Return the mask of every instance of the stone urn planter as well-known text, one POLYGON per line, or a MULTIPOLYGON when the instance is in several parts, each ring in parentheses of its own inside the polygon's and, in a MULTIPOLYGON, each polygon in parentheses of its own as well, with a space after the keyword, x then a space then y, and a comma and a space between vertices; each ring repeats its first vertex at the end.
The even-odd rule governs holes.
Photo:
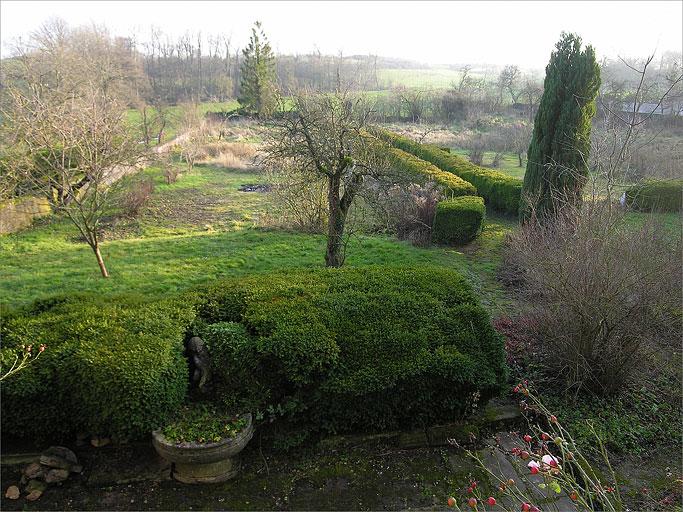
POLYGON ((233 437, 221 439, 217 442, 201 443, 174 443, 170 441, 158 429, 152 433, 153 446, 161 457, 173 463, 173 477, 178 481, 189 484, 222 482, 234 477, 239 472, 239 454, 244 448, 252 437, 254 430, 251 413, 240 416, 246 419, 247 424, 233 437))

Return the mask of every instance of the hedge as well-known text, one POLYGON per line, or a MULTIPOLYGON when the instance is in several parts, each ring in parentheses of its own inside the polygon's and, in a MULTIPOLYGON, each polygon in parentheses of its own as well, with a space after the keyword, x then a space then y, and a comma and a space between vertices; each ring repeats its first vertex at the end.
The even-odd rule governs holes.
POLYGON ((408 175, 413 180, 423 184, 429 180, 434 181, 448 196, 457 196, 472 195, 476 194, 476 188, 468 182, 451 173, 443 171, 434 165, 398 148, 389 148, 388 153, 388 158, 390 163, 395 169, 408 175))
POLYGON ((23 344, 46 344, 47 348, 40 358, 1 384, 2 433, 37 439, 66 439, 80 432, 123 439, 143 437, 156 427, 183 402, 188 387, 188 369, 183 353, 184 336, 193 317, 192 309, 169 301, 149 305, 136 298, 118 298, 106 303, 92 296, 75 295, 36 302, 32 307, 4 315, 1 334, 4 358, 23 344))
POLYGON ((222 388, 229 397, 240 397, 254 409, 283 411, 292 423, 325 432, 413 427, 434 421, 449 420, 465 410, 469 399, 478 392, 483 402, 500 392, 506 379, 503 343, 492 327, 487 313, 479 304, 471 288, 462 276, 450 270, 438 268, 363 267, 338 269, 323 269, 263 275, 232 279, 199 288, 188 294, 186 301, 196 304, 199 321, 195 328, 205 334, 211 351, 222 345, 222 353, 231 355, 215 364, 223 368, 232 388, 222 388))
POLYGON ((649 180, 626 189, 626 204, 631 208, 642 211, 659 211, 676 212, 681 211, 683 204, 683 179, 676 180, 649 180))
POLYGON ((2 313, 2 356, 24 344, 45 343, 48 347, 39 359, 1 384, 2 433, 41 440, 67 440, 78 432, 121 439, 142 438, 163 424, 180 406, 188 390, 188 365, 183 355, 184 341, 193 335, 202 334, 213 357, 214 391, 223 402, 249 411, 275 411, 287 420, 279 423, 310 431, 329 432, 413 427, 436 421, 447 421, 464 412, 475 393, 482 402, 499 393, 507 379, 502 338, 492 329, 490 318, 463 277, 448 269, 427 267, 403 268, 380 266, 338 269, 321 269, 258 275, 215 282, 152 304, 131 295, 104 299, 88 294, 42 300, 25 309, 2 313))
POLYGON ((442 201, 437 204, 432 232, 432 242, 446 244, 464 244, 473 240, 481 233, 486 211, 483 198, 474 196, 464 196, 442 201))
POLYGON ((410 139, 384 129, 374 128, 373 133, 393 146, 412 154, 435 165, 441 170, 450 172, 475 186, 478 194, 483 197, 489 207, 513 215, 517 215, 521 196, 522 180, 507 175, 501 172, 477 166, 458 156, 444 151, 437 146, 419 143, 410 139))

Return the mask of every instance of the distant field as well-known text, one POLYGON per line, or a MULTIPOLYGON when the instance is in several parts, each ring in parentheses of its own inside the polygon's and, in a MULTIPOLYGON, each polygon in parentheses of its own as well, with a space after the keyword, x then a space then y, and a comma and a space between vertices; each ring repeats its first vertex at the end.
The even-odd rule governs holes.
POLYGON ((462 74, 457 71, 449 69, 378 69, 378 79, 380 86, 386 87, 390 87, 402 85, 408 87, 421 87, 448 88, 453 82, 457 82, 462 74))

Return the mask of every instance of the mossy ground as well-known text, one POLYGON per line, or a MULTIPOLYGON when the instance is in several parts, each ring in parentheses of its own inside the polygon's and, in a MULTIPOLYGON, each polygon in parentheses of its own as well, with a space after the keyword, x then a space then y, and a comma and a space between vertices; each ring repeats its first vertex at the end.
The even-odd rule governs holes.
MULTIPOLYGON (((400 450, 379 444, 371 447, 346 447, 342 450, 311 448, 291 451, 285 454, 260 449, 256 436, 242 455, 241 474, 234 480, 219 484, 193 486, 171 481, 147 481, 126 483, 120 467, 133 464, 142 457, 154 458, 156 454, 147 446, 87 448, 77 453, 87 469, 83 475, 73 477, 61 486, 51 486, 37 502, 29 503, 23 499, 12 501, 3 498, 2 505, 3 510, 260 510, 399 510, 416 509, 439 510, 445 508, 445 497, 468 485, 471 477, 481 481, 483 477, 463 454, 451 449, 428 448, 411 450, 400 450)), ((5 486, 18 482, 18 468, 3 467, 2 479, 5 486)))

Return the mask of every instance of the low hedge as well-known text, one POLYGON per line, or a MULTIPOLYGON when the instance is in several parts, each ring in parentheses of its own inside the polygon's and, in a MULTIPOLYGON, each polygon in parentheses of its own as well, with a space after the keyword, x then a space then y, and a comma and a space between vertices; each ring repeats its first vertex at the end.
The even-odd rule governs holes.
POLYGON ((4 312, 1 334, 4 355, 24 344, 49 346, 39 359, 1 384, 2 433, 36 439, 65 440, 79 432, 122 439, 141 438, 164 423, 180 407, 188 389, 188 366, 183 354, 184 342, 190 335, 202 335, 213 358, 214 390, 224 402, 242 409, 284 416, 283 424, 309 431, 330 432, 412 427, 435 421, 449 420, 466 410, 474 395, 483 401, 498 393, 506 381, 503 343, 464 277, 450 270, 430 267, 407 268, 379 267, 323 269, 259 275, 216 282, 152 304, 136 297, 109 298, 108 302, 90 295, 44 300, 20 311, 4 312))
POLYGON ((683 179, 676 180, 650 180, 630 187, 626 192, 626 202, 627 206, 640 211, 653 211, 676 212, 681 211, 683 207, 683 179))
POLYGON ((196 305, 199 320, 194 329, 203 333, 228 386, 222 388, 228 401, 238 396, 253 409, 279 411, 294 423, 316 431, 332 432, 410 427, 441 420, 450 420, 465 410, 472 395, 479 392, 482 402, 498 393, 506 379, 503 344, 467 282, 456 272, 439 268, 362 267, 291 272, 232 279, 196 289, 185 300, 196 305))
POLYGON ((474 196, 464 196, 442 201, 437 204, 432 232, 432 242, 446 244, 464 244, 473 240, 481 233, 486 211, 483 198, 474 196))
POLYGON ((476 194, 476 188, 470 183, 451 173, 443 171, 434 165, 407 152, 394 147, 388 149, 388 158, 391 165, 397 170, 408 175, 411 180, 423 185, 426 181, 433 181, 442 189, 444 193, 450 196, 457 196, 472 195, 476 194))
POLYGON ((507 175, 501 172, 477 166, 459 156, 444 151, 437 146, 426 144, 422 144, 384 129, 374 128, 373 133, 393 146, 416 156, 435 165, 441 170, 451 172, 476 187, 477 194, 483 197, 489 207, 513 215, 518 215, 522 186, 522 180, 507 175))
POLYGON ((182 403, 188 387, 188 369, 183 353, 184 335, 193 318, 193 309, 168 301, 150 305, 136 298, 119 298, 106 303, 92 296, 77 295, 40 301, 28 308, 6 314, 0 332, 4 354, 3 361, 23 344, 46 344, 47 348, 40 358, 1 384, 2 433, 40 439, 66 439, 79 432, 122 439, 141 437, 155 428, 182 403))

